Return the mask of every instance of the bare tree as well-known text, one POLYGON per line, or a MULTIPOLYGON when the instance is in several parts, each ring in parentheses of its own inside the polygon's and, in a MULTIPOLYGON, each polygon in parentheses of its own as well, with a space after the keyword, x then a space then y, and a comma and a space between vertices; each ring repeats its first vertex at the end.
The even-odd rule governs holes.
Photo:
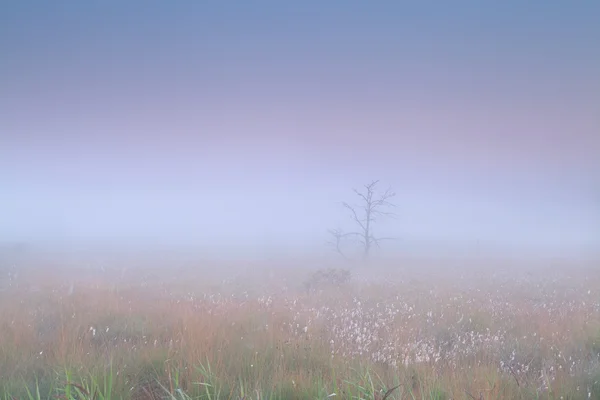
POLYGON ((328 230, 329 234, 332 236, 332 240, 326 243, 331 246, 332 246, 337 253, 341 255, 345 259, 349 259, 345 254, 342 249, 342 242, 345 237, 352 236, 354 233, 344 233, 341 229, 337 228, 328 230))
POLYGON ((389 201, 396 195, 390 188, 380 194, 376 194, 376 186, 380 181, 376 180, 364 186, 365 191, 353 190, 360 199, 360 204, 356 205, 352 205, 346 202, 341 203, 350 213, 351 218, 359 230, 345 233, 338 229, 329 230, 329 232, 335 240, 329 243, 334 245, 337 252, 346 257, 341 250, 341 241, 345 238, 351 236, 357 236, 363 248, 363 258, 367 259, 374 244, 379 247, 381 241, 394 239, 387 237, 376 237, 373 233, 373 226, 379 217, 392 217, 396 215, 388 210, 396 206, 389 201))

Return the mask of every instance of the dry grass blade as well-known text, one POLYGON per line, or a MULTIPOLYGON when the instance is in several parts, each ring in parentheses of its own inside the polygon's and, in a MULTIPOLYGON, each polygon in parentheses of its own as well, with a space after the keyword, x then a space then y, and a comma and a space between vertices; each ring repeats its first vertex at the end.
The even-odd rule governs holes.
POLYGON ((515 380, 518 387, 520 387, 521 386, 517 375, 515 371, 512 367, 513 366, 508 365, 508 368, 510 372, 515 380))
POLYGON ((74 383, 68 382, 64 385, 66 386, 70 386, 74 387, 80 391, 84 395, 89 397, 90 395, 90 394, 82 385, 74 383))
POLYGON ((393 392, 402 386, 400 383, 399 385, 398 385, 387 390, 382 398, 382 400, 386 400, 393 392))
POLYGON ((483 394, 481 392, 479 398, 477 398, 471 394, 471 393, 466 390, 465 391, 466 395, 472 399, 475 400, 484 400, 483 394))
POLYGON ((148 399, 152 400, 156 400, 157 398, 155 394, 149 390, 144 386, 142 389, 142 390, 148 397, 148 399))

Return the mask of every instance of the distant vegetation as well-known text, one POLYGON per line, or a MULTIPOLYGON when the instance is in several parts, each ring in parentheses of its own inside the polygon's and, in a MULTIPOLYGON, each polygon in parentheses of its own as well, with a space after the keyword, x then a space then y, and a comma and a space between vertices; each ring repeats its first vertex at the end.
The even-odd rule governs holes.
POLYGON ((351 278, 351 272, 347 269, 342 269, 331 268, 327 269, 322 269, 315 272, 305 281, 305 286, 308 292, 319 290, 325 290, 339 287, 349 282, 351 278))

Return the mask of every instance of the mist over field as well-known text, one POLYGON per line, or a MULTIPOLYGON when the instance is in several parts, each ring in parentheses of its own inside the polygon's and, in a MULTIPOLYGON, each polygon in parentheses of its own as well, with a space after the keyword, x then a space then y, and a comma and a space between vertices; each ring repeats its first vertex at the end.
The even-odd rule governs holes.
POLYGON ((477 399, 600 399, 600 44, 600 2, 525 4, 520 2, 429 4, 346 2, 169 2, 153 1, 89 2, 69 0, 60 2, 25 1, 0 4, 0 399, 179 399, 477 399))

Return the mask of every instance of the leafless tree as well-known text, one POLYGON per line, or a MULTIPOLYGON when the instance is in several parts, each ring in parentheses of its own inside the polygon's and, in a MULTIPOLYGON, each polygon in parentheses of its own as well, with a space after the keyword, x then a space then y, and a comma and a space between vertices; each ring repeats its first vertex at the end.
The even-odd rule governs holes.
POLYGON ((344 259, 348 259, 348 258, 342 249, 342 243, 344 238, 352 235, 352 233, 344 233, 341 229, 337 228, 328 230, 329 234, 332 236, 332 240, 327 243, 333 247, 336 252, 341 255, 344 259))
POLYGON ((356 189, 352 189, 360 199, 360 204, 355 205, 345 202, 340 203, 350 212, 350 216, 358 229, 351 232, 343 232, 339 229, 334 229, 329 231, 334 240, 330 242, 335 248, 337 252, 346 257, 341 250, 341 243, 344 238, 352 236, 358 237, 363 249, 363 255, 364 259, 368 258, 373 245, 379 247, 381 241, 394 239, 389 237, 376 237, 373 233, 373 226, 379 217, 394 217, 395 213, 388 211, 396 206, 389 201, 396 195, 390 188, 380 194, 376 193, 376 188, 379 181, 376 180, 364 186, 364 190, 360 191, 356 189))

